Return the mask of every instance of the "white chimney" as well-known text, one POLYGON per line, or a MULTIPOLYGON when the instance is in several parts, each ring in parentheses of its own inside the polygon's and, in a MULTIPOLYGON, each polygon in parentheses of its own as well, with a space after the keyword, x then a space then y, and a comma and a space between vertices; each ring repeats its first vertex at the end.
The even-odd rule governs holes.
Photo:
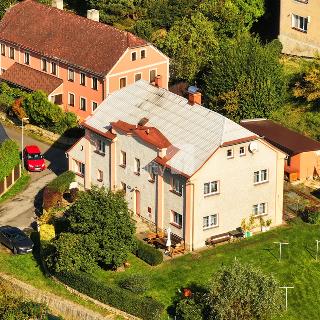
POLYGON ((52 0, 52 7, 59 8, 57 9, 63 10, 63 0, 52 0))
POLYGON ((99 22, 99 10, 93 9, 89 10, 87 12, 87 18, 92 20, 95 21, 99 22))

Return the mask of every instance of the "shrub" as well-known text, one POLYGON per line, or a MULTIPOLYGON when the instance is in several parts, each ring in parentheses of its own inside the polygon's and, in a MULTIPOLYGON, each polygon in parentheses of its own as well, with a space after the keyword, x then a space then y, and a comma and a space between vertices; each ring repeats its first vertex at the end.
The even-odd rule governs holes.
POLYGON ((15 115, 17 118, 21 120, 21 119, 26 117, 27 116, 25 111, 22 105, 23 98, 18 98, 20 99, 15 100, 13 104, 12 105, 12 111, 15 115))
POLYGON ((137 296, 133 293, 123 289, 114 287, 110 287, 86 274, 78 272, 76 273, 69 273, 57 274, 57 277, 64 283, 78 291, 102 302, 103 303, 108 304, 112 306, 128 313, 147 320, 153 320, 160 319, 164 309, 164 305, 149 297, 145 297, 137 296))
POLYGON ((11 140, 6 140, 0 144, 0 181, 1 181, 7 176, 11 173, 13 168, 20 163, 20 157, 19 148, 16 142, 15 142, 11 140))
POLYGON ((142 241, 141 240, 137 240, 137 246, 136 250, 133 253, 139 258, 143 260, 149 264, 153 266, 161 264, 163 261, 163 256, 162 252, 146 244, 142 241))
POLYGON ((60 206, 62 201, 62 193, 61 193, 58 191, 52 189, 47 186, 47 187, 44 188, 43 195, 43 208, 44 210, 48 210, 52 208, 60 206))
POLYGON ((40 240, 48 241, 52 240, 55 236, 55 230, 53 225, 49 224, 41 224, 40 227, 40 240))
POLYGON ((47 187, 51 190, 53 190, 62 194, 68 190, 69 190, 70 183, 74 181, 75 179, 75 173, 71 171, 67 171, 58 176, 47 185, 47 187))
POLYGON ((306 207, 300 214, 301 217, 303 221, 304 221, 311 224, 315 224, 319 225, 320 223, 320 208, 316 206, 309 206, 311 207, 306 207))
POLYGON ((119 284, 121 286, 120 287, 135 293, 142 293, 149 289, 149 279, 144 275, 137 275, 135 274, 121 280, 119 284))
POLYGON ((202 308, 196 303, 194 299, 186 298, 184 298, 177 303, 176 308, 176 313, 177 319, 186 320, 201 320, 203 319, 202 314, 202 308))

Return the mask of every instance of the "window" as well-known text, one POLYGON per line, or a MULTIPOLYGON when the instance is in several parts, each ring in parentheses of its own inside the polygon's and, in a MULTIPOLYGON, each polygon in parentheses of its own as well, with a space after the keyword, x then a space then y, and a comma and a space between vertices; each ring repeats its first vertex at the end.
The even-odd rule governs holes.
POLYGON ((217 181, 211 181, 213 182, 204 183, 204 195, 208 195, 215 194, 219 193, 219 182, 217 181))
POLYGON ((174 211, 172 211, 172 223, 177 226, 180 227, 182 227, 182 215, 174 211))
POLYGON ((227 158, 233 158, 233 149, 227 149, 227 158))
POLYGON ((141 73, 137 73, 136 75, 135 73, 135 82, 141 80, 142 76, 141 73))
POLYGON ((106 145, 105 141, 103 141, 99 139, 98 138, 97 145, 97 151, 100 153, 105 154, 106 145))
POLYGON ((84 85, 86 85, 86 75, 84 73, 80 73, 80 85, 86 86, 84 85))
POLYGON ((292 28, 294 28, 298 30, 303 32, 307 32, 308 26, 308 17, 304 17, 293 14, 292 15, 292 28))
POLYGON ((98 169, 97 174, 97 181, 102 182, 103 180, 103 171, 98 169))
POLYGON ((155 182, 156 174, 157 167, 156 166, 154 163, 151 163, 151 165, 148 165, 148 167, 149 179, 147 179, 151 182, 155 182))
POLYGON ((68 70, 68 81, 74 82, 74 70, 70 68, 68 70))
POLYGON ((218 215, 216 214, 212 214, 214 215, 211 215, 203 217, 203 229, 207 229, 218 226, 218 215))
POLYGON ((253 214, 256 216, 263 215, 267 213, 267 204, 265 203, 259 203, 261 204, 257 204, 253 205, 253 214))
POLYGON ((120 166, 125 167, 126 167, 126 162, 127 164, 126 157, 126 152, 122 151, 121 150, 120 157, 120 166))
POLYGON ((54 62, 52 62, 51 65, 51 74, 56 75, 57 75, 57 64, 54 62))
POLYGON ((146 55, 146 50, 141 50, 140 54, 141 58, 141 59, 145 59, 146 55))
POLYGON ((9 58, 11 59, 15 59, 15 49, 12 47, 10 47, 9 50, 9 58))
POLYGON ((80 99, 80 110, 86 111, 86 99, 82 97, 80 99))
POLYGON ((97 90, 98 90, 98 79, 96 77, 92 77, 92 89, 97 90))
POLYGON ((92 102, 92 112, 96 110, 98 106, 97 102, 92 102))
POLYGON ((68 96, 68 102, 69 106, 70 106, 74 107, 75 103, 75 95, 73 93, 69 93, 68 96))
POLYGON ((244 145, 243 147, 242 145, 239 149, 239 154, 240 156, 244 156, 246 154, 245 149, 244 145))
POLYGON ((120 78, 120 89, 126 86, 126 78, 124 77, 122 78, 120 78))
POLYGON ((81 162, 75 160, 75 165, 76 173, 81 175, 84 176, 85 174, 85 164, 81 162))
POLYGON ((5 56, 6 46, 3 44, 1 44, 1 55, 4 56, 5 56))
POLYGON ((180 180, 176 177, 173 176, 172 179, 172 183, 171 187, 173 192, 179 195, 182 195, 182 184, 180 180))
POLYGON ((156 70, 150 70, 149 77, 150 83, 155 82, 156 74, 156 70))
POLYGON ((1 76, 6 70, 7 69, 1 68, 0 70, 1 72, 1 76))
POLYGON ((140 175, 140 171, 141 169, 140 164, 140 160, 137 158, 135 158, 135 162, 134 171, 135 174, 140 175))
POLYGON ((132 52, 131 55, 131 60, 134 61, 137 59, 137 53, 136 52, 132 52))
POLYGON ((126 189, 127 189, 126 183, 122 182, 121 181, 121 186, 123 191, 125 192, 123 193, 126 193, 126 189))
POLYGON ((30 54, 27 52, 25 52, 24 55, 24 63, 27 65, 31 64, 30 63, 30 54))
POLYGON ((256 171, 254 173, 254 184, 256 184, 266 182, 268 181, 268 170, 266 169, 258 171, 256 171))
POLYGON ((42 63, 42 71, 47 72, 47 60, 43 58, 41 59, 42 63))

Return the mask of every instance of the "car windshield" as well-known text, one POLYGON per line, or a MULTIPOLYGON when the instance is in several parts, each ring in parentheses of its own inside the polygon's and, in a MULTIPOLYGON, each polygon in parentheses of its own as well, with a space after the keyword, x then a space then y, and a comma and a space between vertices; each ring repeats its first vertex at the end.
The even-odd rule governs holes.
POLYGON ((43 156, 39 153, 36 153, 32 154, 27 154, 27 159, 30 160, 36 160, 43 159, 43 156))

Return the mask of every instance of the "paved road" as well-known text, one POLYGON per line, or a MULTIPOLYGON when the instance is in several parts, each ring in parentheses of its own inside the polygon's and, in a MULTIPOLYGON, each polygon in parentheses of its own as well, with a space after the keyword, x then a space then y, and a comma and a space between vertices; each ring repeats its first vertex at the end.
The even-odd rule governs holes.
MULTIPOLYGON (((63 149, 55 148, 25 135, 24 138, 24 146, 27 145, 36 144, 44 155, 46 161, 47 169, 42 172, 34 172, 30 173, 31 177, 31 182, 27 189, 12 199, 0 205, 0 225, 4 225, 7 224, 18 227, 23 229, 31 226, 36 216, 36 208, 42 203, 41 192, 42 188, 58 174, 59 174, 67 169, 67 160, 63 149)), ((17 142, 21 149, 21 130, 11 127, 4 127, 9 137, 17 142)))

